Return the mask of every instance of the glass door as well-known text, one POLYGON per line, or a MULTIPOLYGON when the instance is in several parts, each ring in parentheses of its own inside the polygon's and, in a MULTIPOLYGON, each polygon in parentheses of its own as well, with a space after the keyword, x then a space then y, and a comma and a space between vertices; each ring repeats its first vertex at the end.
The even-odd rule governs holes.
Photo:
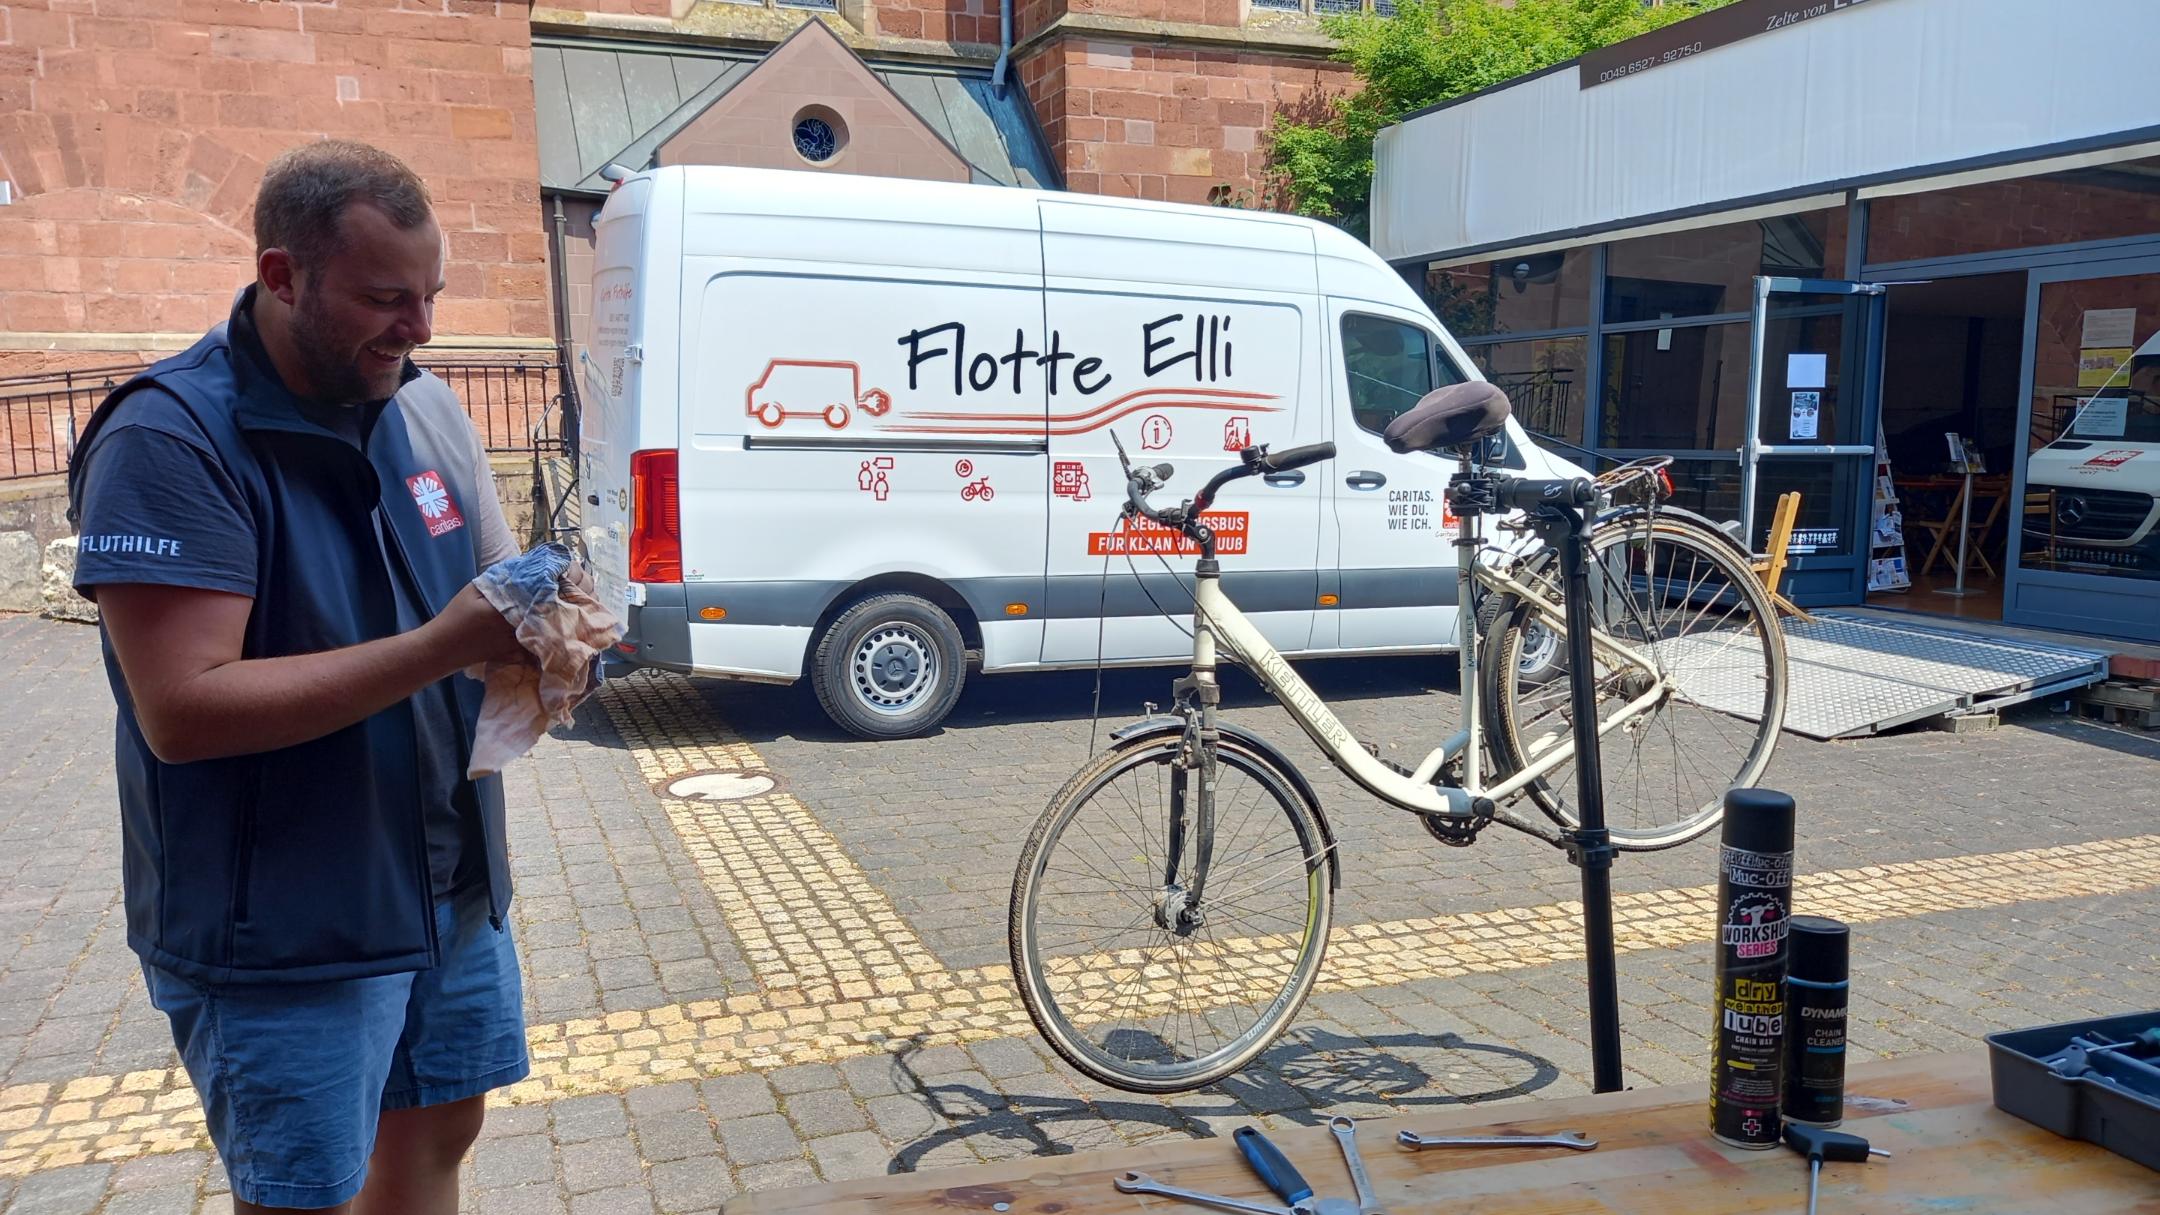
POLYGON ((1754 553, 1765 552, 1779 497, 1797 490, 1801 503, 1790 545, 1786 594, 1801 606, 1858 603, 1864 597, 1869 553, 1868 508, 1876 450, 1874 412, 1882 345, 1883 285, 1842 281, 1757 276, 1752 316, 1747 418, 1740 450, 1742 532, 1754 553))
POLYGON ((2004 617, 2012 623, 2152 641, 2160 640, 2160 257, 2034 270, 2028 296, 2025 398, 2021 411, 2023 459, 2015 460, 2010 558, 2004 617))

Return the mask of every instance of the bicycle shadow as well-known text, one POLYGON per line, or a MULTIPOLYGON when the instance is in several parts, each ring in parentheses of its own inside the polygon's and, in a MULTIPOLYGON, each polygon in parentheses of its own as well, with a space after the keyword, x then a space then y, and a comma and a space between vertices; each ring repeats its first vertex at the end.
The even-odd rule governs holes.
MULTIPOLYGON (((920 1037, 907 1039, 890 1057, 901 1093, 917 1097, 948 1125, 899 1149, 888 1163, 888 1174, 914 1172, 924 1158, 945 1146, 980 1137, 1026 1145, 1028 1156, 1067 1155, 1081 1149, 1050 1134, 1060 1124, 1140 1123, 1200 1138, 1218 1137, 1205 1118, 1256 1118, 1255 1110, 1267 1110, 1304 1125, 1322 1125, 1336 1106, 1382 1104, 1403 1110, 1483 1103, 1531 1094, 1555 1082, 1560 1071, 1549 1059, 1512 1047, 1474 1042, 1454 1033, 1352 1037, 1309 1027, 1288 1032, 1250 1068, 1171 1105, 1137 1098, 1129 1101, 1028 1094, 1010 1095, 918 1075, 910 1060, 925 1047, 920 1037), (1433 1090, 1434 1070, 1406 1054, 1411 1051, 1492 1057, 1528 1074, 1513 1084, 1472 1092, 1433 1090), (1217 1104, 1193 1104, 1195 1095, 1215 1095, 1217 1104)), ((1486 1071, 1492 1064, 1477 1059, 1477 1070, 1486 1071)))

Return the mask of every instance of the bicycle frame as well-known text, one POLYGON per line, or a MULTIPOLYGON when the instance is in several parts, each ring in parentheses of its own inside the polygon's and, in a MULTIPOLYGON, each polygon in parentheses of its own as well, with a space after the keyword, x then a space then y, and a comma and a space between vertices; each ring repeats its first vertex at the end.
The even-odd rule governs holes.
MULTIPOLYGON (((1492 591, 1511 593, 1530 603, 1547 627, 1564 637, 1566 617, 1544 592, 1518 580, 1512 571, 1484 559, 1482 516, 1466 513, 1458 525, 1458 646, 1464 726, 1407 775, 1370 754, 1222 590, 1219 572, 1203 568, 1195 584, 1193 684, 1201 688, 1217 687, 1219 637, 1342 771, 1376 797, 1416 813, 1466 820, 1478 816, 1477 800, 1490 799, 1496 820, 1556 843, 1560 837, 1548 826, 1508 813, 1500 806, 1564 763, 1574 754, 1572 736, 1549 747, 1523 770, 1488 788, 1481 783, 1480 754, 1483 726, 1479 690, 1480 640, 1474 633, 1473 589, 1481 583, 1492 591), (1434 782, 1444 766, 1461 756, 1463 763, 1461 784, 1434 782)), ((1644 692, 1598 723, 1601 738, 1656 704, 1667 692, 1668 682, 1661 673, 1644 692)), ((1656 665, 1629 646, 1594 632, 1592 640, 1601 660, 1656 673, 1656 665)), ((1212 733, 1213 695, 1200 697, 1203 733, 1212 733)))

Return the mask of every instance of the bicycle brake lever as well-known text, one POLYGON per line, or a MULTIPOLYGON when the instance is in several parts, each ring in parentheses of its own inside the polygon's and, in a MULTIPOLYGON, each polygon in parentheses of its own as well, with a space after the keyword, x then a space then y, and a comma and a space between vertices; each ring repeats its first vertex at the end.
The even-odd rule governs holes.
POLYGON ((1129 480, 1132 475, 1132 466, 1125 448, 1113 429, 1108 432, 1120 460, 1122 469, 1129 480))

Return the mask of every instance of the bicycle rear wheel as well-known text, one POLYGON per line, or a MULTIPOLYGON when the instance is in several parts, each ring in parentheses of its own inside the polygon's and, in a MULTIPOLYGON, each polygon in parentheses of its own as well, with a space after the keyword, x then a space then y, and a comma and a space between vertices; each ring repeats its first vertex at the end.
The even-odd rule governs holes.
MULTIPOLYGON (((1606 817, 1615 846, 1629 850, 1664 849, 1696 838, 1720 822, 1725 791, 1755 784, 1771 760, 1784 712, 1788 666, 1776 610, 1746 560, 1725 538, 1683 518, 1631 510, 1599 521, 1592 534, 1589 573, 1592 628, 1647 659, 1648 669, 1599 662, 1596 677, 1600 717, 1607 717, 1663 680, 1666 691, 1643 711, 1602 738, 1606 817)), ((1522 770, 1572 736, 1572 675, 1564 642, 1546 665, 1525 661, 1543 634, 1556 633, 1530 603, 1505 594, 1481 673, 1502 777, 1522 770)), ((1566 828, 1578 825, 1574 765, 1568 759, 1530 785, 1527 791, 1539 807, 1566 828)), ((1558 589, 1558 563, 1553 559, 1534 578, 1558 589)))
POLYGON ((1105 753, 1074 776, 1045 809, 1022 852, 1009 908, 1008 944, 1023 1003, 1046 1040, 1070 1065, 1103 1084, 1133 1092, 1169 1093, 1210 1084, 1244 1067, 1282 1033, 1311 990, 1323 957, 1333 908, 1325 841, 1316 811, 1271 761, 1226 739, 1217 748, 1214 842, 1202 885, 1200 923, 1180 930, 1177 913, 1192 885, 1198 852, 1198 775, 1175 767, 1181 736, 1138 739, 1105 753), (1170 874, 1172 798, 1180 781, 1190 792, 1176 873, 1170 874))

